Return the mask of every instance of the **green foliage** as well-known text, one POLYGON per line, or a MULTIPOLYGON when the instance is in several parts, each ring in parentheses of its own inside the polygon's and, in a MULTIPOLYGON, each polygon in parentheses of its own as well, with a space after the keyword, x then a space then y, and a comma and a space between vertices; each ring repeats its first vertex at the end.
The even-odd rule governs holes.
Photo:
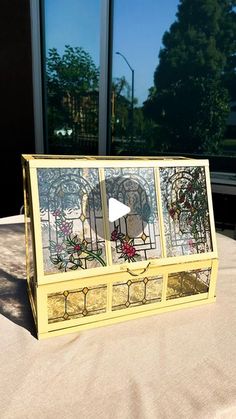
POLYGON ((80 47, 72 47, 66 44, 64 52, 61 57, 56 48, 49 49, 48 56, 46 63, 47 67, 46 78, 47 83, 48 117, 49 133, 53 134, 53 130, 65 127, 74 128, 73 132, 80 131, 78 132, 86 131, 88 124, 95 135, 98 129, 96 122, 98 119, 98 110, 96 104, 98 93, 98 89, 99 71, 96 67, 90 55, 80 47), (90 113, 85 112, 90 107, 90 113), (87 121, 89 117, 91 121, 87 121))
POLYGON ((162 141, 166 144, 167 148, 175 151, 208 152, 220 152, 220 144, 224 134, 227 115, 229 111, 229 90, 231 98, 234 89, 235 71, 233 65, 236 49, 236 23, 234 7, 236 1, 222 0, 181 0, 178 8, 177 19, 163 37, 163 46, 159 55, 160 60, 154 74, 154 87, 150 92, 148 99, 144 105, 145 115, 159 124, 162 136, 162 141))
POLYGON ((229 99, 227 91, 223 87, 219 80, 203 77, 190 77, 185 80, 174 83, 167 89, 163 89, 160 93, 150 100, 145 108, 147 113, 152 112, 152 116, 161 127, 161 136, 165 144, 167 149, 173 149, 177 152, 202 152, 219 153, 221 144, 224 134, 226 118, 229 110, 229 99), (147 105, 149 108, 147 112, 147 105))
POLYGON ((114 79, 112 85, 112 136, 121 139, 126 136, 129 128, 130 120, 130 113, 131 105, 129 100, 130 92, 130 86, 124 76, 123 77, 114 79))
POLYGON ((91 56, 80 47, 72 47, 66 44, 64 53, 61 57, 55 48, 49 49, 47 61, 47 76, 49 85, 52 84, 63 93, 64 91, 74 95, 81 94, 85 94, 90 91, 93 91, 98 88, 98 82, 99 72, 92 60, 91 56))

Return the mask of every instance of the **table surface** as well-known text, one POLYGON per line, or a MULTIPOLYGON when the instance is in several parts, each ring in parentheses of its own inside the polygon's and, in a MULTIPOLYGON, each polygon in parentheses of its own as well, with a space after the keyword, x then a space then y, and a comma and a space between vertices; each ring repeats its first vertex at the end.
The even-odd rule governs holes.
POLYGON ((34 418, 119 419, 218 418, 236 418, 236 241, 217 233, 220 263, 217 287, 217 301, 213 304, 158 315, 82 332, 40 341, 35 338, 34 325, 27 296, 25 279, 24 226, 19 218, 0 222, 0 334, 1 338, 0 365, 0 419, 34 418))

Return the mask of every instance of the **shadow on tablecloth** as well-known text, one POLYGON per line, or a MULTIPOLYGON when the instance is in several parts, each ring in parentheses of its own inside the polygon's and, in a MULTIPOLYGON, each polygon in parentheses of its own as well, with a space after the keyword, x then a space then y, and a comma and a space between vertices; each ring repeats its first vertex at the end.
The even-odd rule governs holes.
POLYGON ((0 269, 0 313, 13 322, 29 331, 32 335, 36 336, 35 333, 35 327, 30 305, 27 290, 27 284, 25 278, 17 278, 0 269))
POLYGON ((23 224, 0 225, 0 309, 0 314, 1 314, 19 326, 23 327, 35 336, 35 327, 30 305, 27 290, 27 285, 25 277, 26 270, 25 263, 24 227, 23 224))

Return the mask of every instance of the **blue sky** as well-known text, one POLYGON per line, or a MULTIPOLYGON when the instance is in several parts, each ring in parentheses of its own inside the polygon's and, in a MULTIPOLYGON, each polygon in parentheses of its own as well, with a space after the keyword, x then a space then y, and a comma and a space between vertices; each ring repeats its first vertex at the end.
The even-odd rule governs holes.
MULTIPOLYGON (((134 93, 138 100, 140 106, 147 97, 148 90, 153 84, 153 77, 154 71, 158 63, 158 56, 161 45, 162 36, 174 21, 179 0, 115 0, 114 17, 113 70, 113 77, 119 77, 124 76, 131 85, 131 72, 127 65, 121 56, 114 54, 117 51, 121 52, 127 59, 135 71, 134 93)), ((99 66, 100 28, 100 0, 45 0, 46 36, 46 49, 56 47, 61 54, 66 44, 73 46, 80 46, 90 53, 96 65, 99 66)))

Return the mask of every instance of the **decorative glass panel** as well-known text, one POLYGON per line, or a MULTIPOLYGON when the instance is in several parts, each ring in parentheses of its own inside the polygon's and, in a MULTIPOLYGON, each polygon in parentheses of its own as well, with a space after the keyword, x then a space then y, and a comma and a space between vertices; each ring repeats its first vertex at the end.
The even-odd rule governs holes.
POLYGON ((45 273, 55 273, 59 270, 64 271, 80 269, 87 269, 106 265, 105 242, 104 237, 100 187, 99 186, 98 169, 94 168, 89 169, 83 168, 43 168, 37 170, 38 178, 40 209, 41 226, 43 245, 43 251, 44 267, 45 273))
POLYGON ((34 257, 33 246, 34 242, 33 237, 33 231, 30 210, 30 197, 29 195, 30 191, 29 178, 27 175, 25 178, 25 185, 26 201, 25 205, 26 217, 25 219, 26 223, 25 228, 26 226, 26 257, 27 261, 26 266, 26 270, 28 285, 30 289, 33 300, 35 311, 36 309, 36 291, 35 270, 34 257))
POLYGON ((98 286, 86 287, 68 291, 58 293, 54 293, 48 294, 48 322, 52 323, 60 321, 69 320, 82 317, 89 316, 106 312, 107 302, 107 285, 100 285, 98 286))
POLYGON ((212 251, 209 215, 206 186, 205 170, 204 167, 175 167, 171 168, 160 168, 161 190, 163 205, 164 223, 166 240, 167 256, 177 256, 208 252, 212 251))
POLYGON ((207 293, 209 288, 211 269, 201 269, 189 271, 185 271, 176 273, 172 273, 168 275, 167 292, 166 299, 171 299, 183 297, 203 293, 207 293))
POLYGON ((157 207, 157 200, 155 187, 154 168, 106 168, 105 174, 107 199, 114 198, 131 208, 131 211, 125 216, 110 224, 110 235, 113 263, 122 263, 126 261, 131 262, 156 258, 161 256, 160 238, 157 207))
POLYGON ((137 306, 141 306, 147 304, 155 303, 161 301, 162 287, 162 276, 154 276, 152 277, 147 277, 136 279, 129 280, 124 282, 118 282, 113 285, 112 310, 117 310, 129 308, 137 306))

